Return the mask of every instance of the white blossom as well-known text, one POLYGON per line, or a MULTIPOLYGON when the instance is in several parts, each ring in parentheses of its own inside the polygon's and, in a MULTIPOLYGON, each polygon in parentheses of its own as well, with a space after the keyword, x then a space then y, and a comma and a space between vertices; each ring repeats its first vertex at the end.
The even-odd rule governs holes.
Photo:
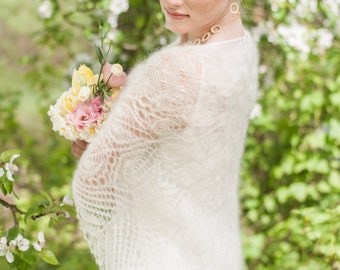
POLYGON ((272 0, 271 3, 271 8, 273 12, 277 12, 280 8, 280 7, 286 3, 286 0, 272 0))
POLYGON ((268 32, 268 28, 265 22, 260 21, 256 26, 251 29, 251 33, 254 40, 257 44, 260 41, 261 37, 267 34, 268 32))
POLYGON ((43 244, 45 244, 45 240, 44 233, 41 231, 39 231, 38 234, 38 241, 43 244))
POLYGON ((127 11, 129 7, 129 5, 128 0, 111 0, 110 6, 109 9, 113 15, 114 14, 117 15, 117 16, 122 13, 127 11))
MULTIPOLYGON (((72 199, 67 195, 65 195, 60 206, 66 205, 70 206, 74 206, 74 203, 72 199)), ((70 212, 65 211, 64 216, 65 214, 65 218, 69 218, 72 216, 68 213, 70 212)))
MULTIPOLYGON (((12 154, 10 161, 6 163, 5 164, 6 175, 8 179, 9 180, 13 182, 14 180, 13 175, 19 170, 17 166, 18 165, 13 164, 13 161, 21 155, 18 154, 14 154, 13 156, 12 154)), ((1 176, 1 171, 0 174, 1 176)))
POLYGON ((340 0, 323 0, 323 3, 329 6, 329 9, 337 16, 339 16, 340 14, 340 0))
POLYGON ((22 236, 21 234, 17 234, 19 235, 15 238, 16 244, 17 246, 20 251, 26 251, 28 250, 30 245, 30 241, 22 236))
POLYGON ((42 248, 40 244, 36 241, 37 242, 33 242, 32 245, 34 249, 38 252, 41 252, 42 250, 42 248))
POLYGON ((74 206, 74 203, 72 199, 67 195, 65 195, 62 202, 63 202, 64 205, 74 206))
POLYGON ((7 263, 12 263, 14 260, 14 256, 10 250, 7 250, 6 255, 5 254, 6 260, 9 262, 7 263))
POLYGON ((2 168, 0 168, 0 178, 5 174, 5 170, 2 168))
POLYGON ((325 28, 321 28, 316 31, 317 41, 317 46, 319 50, 321 53, 328 49, 332 46, 334 36, 332 32, 325 28))
POLYGON ((9 249, 11 250, 15 250, 16 246, 17 248, 17 242, 15 238, 13 241, 12 239, 9 243, 9 249))
POLYGON ((3 236, 0 240, 0 256, 4 256, 7 249, 7 239, 4 237, 3 236))
POLYGON ((311 13, 315 14, 318 10, 318 4, 316 0, 299 0, 297 3, 295 10, 296 10, 297 14, 300 18, 304 18, 310 14, 311 13))
POLYGON ((41 231, 39 231, 38 234, 38 241, 37 241, 32 244, 35 250, 39 252, 40 252, 45 244, 45 240, 44 233, 41 231))
POLYGON ((310 33, 307 27, 296 22, 292 22, 292 24, 288 25, 282 25, 284 24, 279 25, 277 30, 279 35, 284 39, 287 44, 296 50, 300 51, 302 55, 307 55, 311 50, 309 43, 310 39, 310 33))
POLYGON ((0 256, 5 256, 8 263, 12 263, 14 260, 14 256, 11 251, 16 247, 14 245, 13 247, 13 242, 11 241, 10 245, 7 245, 7 241, 6 237, 2 237, 0 240, 0 256))
POLYGON ((108 21, 112 28, 112 31, 109 32, 107 36, 109 38, 113 40, 115 39, 116 35, 116 29, 118 25, 118 18, 120 14, 127 11, 129 7, 129 3, 128 0, 111 0, 109 8, 110 12, 108 17, 108 21))
POLYGON ((44 0, 40 5, 38 8, 38 10, 39 16, 43 19, 47 19, 51 18, 53 10, 52 9, 51 1, 49 0, 44 0))

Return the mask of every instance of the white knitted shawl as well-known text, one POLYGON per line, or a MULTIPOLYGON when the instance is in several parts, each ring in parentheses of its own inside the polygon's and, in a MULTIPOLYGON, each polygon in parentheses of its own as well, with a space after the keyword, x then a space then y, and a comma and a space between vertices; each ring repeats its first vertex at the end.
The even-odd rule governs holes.
POLYGON ((135 67, 129 76, 127 84, 103 128, 82 156, 74 176, 73 191, 79 218, 84 235, 101 270, 240 270, 243 264, 239 225, 238 188, 239 169, 250 112, 256 100, 257 80, 257 51, 247 31, 244 37, 224 42, 202 45, 174 45, 163 48, 135 67))

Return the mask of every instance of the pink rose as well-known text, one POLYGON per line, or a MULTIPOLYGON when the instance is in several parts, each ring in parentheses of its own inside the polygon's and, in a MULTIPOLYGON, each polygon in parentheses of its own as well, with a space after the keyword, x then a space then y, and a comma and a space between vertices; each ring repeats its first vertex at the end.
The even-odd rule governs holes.
POLYGON ((101 115, 104 111, 101 107, 101 103, 99 109, 98 104, 96 98, 89 103, 87 104, 82 104, 78 106, 70 113, 66 115, 66 121, 70 124, 76 127, 77 130, 81 130, 88 126, 92 124, 96 124, 96 122, 101 115))
POLYGON ((94 113, 101 115, 103 112, 101 97, 102 96, 97 96, 97 97, 91 100, 88 105, 91 106, 94 113))
POLYGON ((107 81, 107 85, 112 88, 115 87, 119 87, 124 85, 126 81, 126 73, 122 71, 120 75, 116 75, 112 73, 111 68, 113 65, 106 63, 103 67, 103 80, 106 84, 107 81))

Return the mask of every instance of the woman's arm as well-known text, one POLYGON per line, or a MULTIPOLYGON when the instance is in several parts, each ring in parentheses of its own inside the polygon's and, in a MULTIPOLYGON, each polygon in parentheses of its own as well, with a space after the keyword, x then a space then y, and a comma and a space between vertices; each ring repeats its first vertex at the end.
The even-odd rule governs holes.
POLYGON ((80 158, 86 149, 88 144, 86 141, 80 140, 75 140, 77 141, 72 141, 71 148, 72 153, 75 157, 80 158))
MULTIPOLYGON (((131 145, 135 141, 154 141, 159 136, 163 136, 173 132, 177 132, 185 127, 187 118, 191 115, 199 89, 200 68, 197 64, 197 59, 194 59, 186 54, 181 56, 174 50, 155 57, 145 65, 143 70, 131 74, 131 80, 123 91, 122 95, 114 106, 112 114, 108 120, 112 129, 110 145, 111 150, 123 150, 121 146, 122 138, 126 147, 127 138, 131 145)), ((76 157, 80 158, 87 147, 87 143, 83 141, 76 141, 72 143, 72 152, 76 157)), ((179 54, 184 54, 181 49, 179 54)), ((115 153, 115 157, 119 153, 115 153)))

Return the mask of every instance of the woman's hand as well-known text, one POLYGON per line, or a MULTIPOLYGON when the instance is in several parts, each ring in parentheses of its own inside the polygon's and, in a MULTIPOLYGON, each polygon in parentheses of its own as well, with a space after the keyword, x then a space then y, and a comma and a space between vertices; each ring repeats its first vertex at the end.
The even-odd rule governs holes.
POLYGON ((86 141, 80 140, 75 140, 77 141, 72 141, 72 146, 71 144, 72 152, 72 153, 75 157, 80 158, 86 149, 88 144, 86 141))

